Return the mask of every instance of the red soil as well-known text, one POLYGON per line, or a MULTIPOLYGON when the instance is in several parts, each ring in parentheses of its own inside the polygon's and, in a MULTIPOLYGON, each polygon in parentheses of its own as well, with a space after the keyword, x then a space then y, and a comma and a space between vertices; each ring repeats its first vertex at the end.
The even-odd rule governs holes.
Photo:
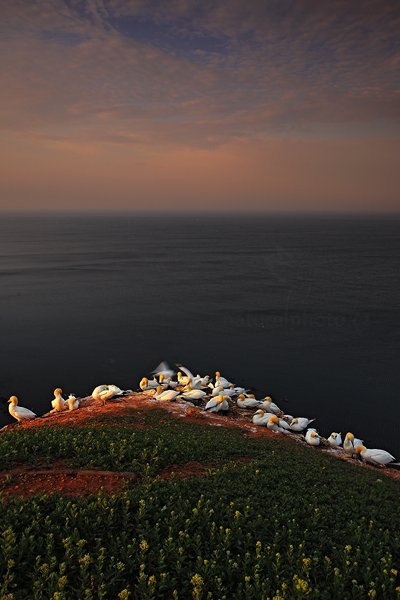
MULTIPOLYGON (((242 429, 248 436, 265 437, 275 437, 276 435, 290 443, 296 442, 305 443, 298 435, 292 434, 286 435, 273 433, 264 427, 257 427, 249 420, 252 412, 233 406, 227 416, 213 413, 207 413, 202 409, 185 403, 154 401, 151 394, 135 393, 129 396, 114 400, 102 406, 91 397, 82 399, 79 409, 72 411, 64 411, 60 413, 48 413, 42 417, 20 424, 15 423, 4 427, 3 430, 20 429, 43 427, 119 426, 124 425, 134 428, 141 429, 148 427, 139 421, 132 422, 131 417, 152 411, 162 408, 175 418, 181 418, 189 423, 242 429), (124 422, 124 417, 131 418, 124 422), (100 416, 102 422, 98 422, 100 416)), ((102 488, 108 493, 119 493, 127 483, 137 480, 135 473, 125 473, 66 469, 58 462, 48 469, 39 471, 20 467, 0 474, 0 489, 5 496, 24 496, 36 493, 50 494, 55 492, 75 496, 96 493, 102 488)), ((176 477, 200 476, 212 466, 192 462, 182 466, 173 465, 160 474, 161 478, 176 477)), ((367 464, 366 468, 400 481, 400 471, 392 468, 378 469, 367 464)), ((338 452, 322 448, 323 451, 362 467, 361 463, 357 462, 338 452)), ((322 449, 309 449, 316 452, 322 449)))
POLYGON ((29 470, 22 467, 0 475, 0 490, 6 498, 10 496, 28 496, 32 494, 46 494, 61 493, 66 496, 80 496, 90 494, 95 494, 103 488, 104 492, 111 494, 119 493, 129 481, 135 481, 137 476, 133 473, 121 473, 106 471, 51 468, 46 470, 29 470))

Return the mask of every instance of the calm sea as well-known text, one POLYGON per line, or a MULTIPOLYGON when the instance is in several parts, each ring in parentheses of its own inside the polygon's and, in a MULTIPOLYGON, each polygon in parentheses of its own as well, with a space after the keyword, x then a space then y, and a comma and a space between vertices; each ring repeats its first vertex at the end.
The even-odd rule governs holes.
POLYGON ((0 255, 0 423, 11 422, 5 401, 11 393, 20 396, 21 404, 42 413, 49 408, 53 388, 61 386, 65 392, 86 395, 99 383, 114 383, 122 387, 136 387, 140 378, 162 361, 181 362, 196 372, 212 374, 217 368, 232 381, 256 388, 258 395, 272 395, 287 413, 317 418, 316 425, 322 434, 351 430, 371 447, 384 447, 400 458, 400 312, 400 219, 383 218, 259 217, 163 216, 48 216, 1 216, 0 255))

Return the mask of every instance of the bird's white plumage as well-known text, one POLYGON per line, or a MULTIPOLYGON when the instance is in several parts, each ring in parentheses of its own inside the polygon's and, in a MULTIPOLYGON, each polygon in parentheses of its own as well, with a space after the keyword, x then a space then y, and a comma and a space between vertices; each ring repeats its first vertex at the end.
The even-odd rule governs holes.
POLYGON ((22 422, 26 420, 30 420, 35 418, 38 416, 34 412, 24 407, 18 405, 18 398, 15 396, 11 396, 9 400, 9 412, 11 416, 15 418, 18 422, 22 422))

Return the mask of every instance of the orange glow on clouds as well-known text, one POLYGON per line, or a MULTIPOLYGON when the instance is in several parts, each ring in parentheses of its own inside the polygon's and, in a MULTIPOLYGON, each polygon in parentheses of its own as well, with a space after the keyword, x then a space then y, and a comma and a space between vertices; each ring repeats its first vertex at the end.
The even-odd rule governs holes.
POLYGON ((99 4, 84 1, 75 7, 60 0, 14 1, 1 9, 3 26, 7 34, 1 38, 0 115, 0 210, 53 209, 180 209, 365 210, 398 210, 399 202, 398 96, 394 84, 399 62, 396 26, 400 19, 391 1, 372 1, 367 12, 339 0, 307 7, 307 3, 286 4, 284 0, 278 13, 264 0, 209 3, 207 12, 192 0, 175 3, 144 3, 104 0, 104 11, 99 4), (346 36, 337 31, 337 15, 341 18, 346 36), (360 22, 375 35, 366 36, 360 22))

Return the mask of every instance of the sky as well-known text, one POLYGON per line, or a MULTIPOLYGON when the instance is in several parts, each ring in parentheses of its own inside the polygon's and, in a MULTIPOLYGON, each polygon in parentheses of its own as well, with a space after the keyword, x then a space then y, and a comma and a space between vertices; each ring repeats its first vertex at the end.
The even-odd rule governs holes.
POLYGON ((339 211, 400 211, 399 117, 400 111, 400 0, 0 0, 0 210, 204 210, 339 211))

